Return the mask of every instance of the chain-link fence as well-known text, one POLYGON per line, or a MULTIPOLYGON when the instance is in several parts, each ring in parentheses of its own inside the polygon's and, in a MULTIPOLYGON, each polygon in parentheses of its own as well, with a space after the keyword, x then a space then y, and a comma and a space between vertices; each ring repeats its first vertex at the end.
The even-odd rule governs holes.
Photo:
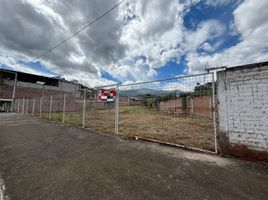
POLYGON ((59 92, 57 94, 43 90, 39 98, 24 98, 16 99, 14 103, 14 110, 18 112, 32 115, 47 119, 85 127, 101 133, 118 134, 122 135, 127 138, 131 138, 135 137, 188 147, 216 152, 216 142, 215 87, 213 74, 200 74, 198 75, 186 76, 163 80, 123 85, 116 85, 99 87, 92 89, 85 89, 74 92, 59 92))

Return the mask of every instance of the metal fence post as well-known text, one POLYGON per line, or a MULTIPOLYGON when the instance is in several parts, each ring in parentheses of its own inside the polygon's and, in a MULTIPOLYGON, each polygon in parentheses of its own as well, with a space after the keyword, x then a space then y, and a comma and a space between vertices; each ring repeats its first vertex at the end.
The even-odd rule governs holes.
POLYGON ((43 97, 41 97, 40 100, 40 105, 39 116, 41 119, 42 115, 42 107, 43 97))
POLYGON ((25 102, 25 98, 23 98, 22 111, 23 115, 24 114, 24 110, 25 102))
POLYGON ((14 82, 12 94, 12 101, 11 105, 12 103, 11 108, 12 113, 15 109, 14 106, 14 104, 16 91, 17 79, 17 73, 15 73, 15 77, 14 82))
POLYGON ((216 119, 216 108, 215 93, 215 79, 216 71, 212 73, 212 101, 213 117, 213 121, 214 131, 215 147, 215 153, 218 153, 217 144, 217 134, 216 119))
POLYGON ((16 112, 17 110, 17 100, 15 98, 14 100, 12 112, 16 112))
POLYGON ((194 95, 192 98, 192 115, 194 115, 194 95))
POLYGON ((33 99, 33 105, 32 110, 32 114, 34 117, 35 109, 35 99, 33 99))
POLYGON ((18 99, 14 100, 16 101, 16 107, 15 112, 19 111, 18 110, 18 104, 19 106, 18 102, 19 103, 18 99))
POLYGON ((19 114, 20 108, 20 99, 18 99, 18 104, 17 111, 19 114))
POLYGON ((29 103, 29 99, 26 99, 26 114, 28 114, 28 109, 29 103))
POLYGON ((63 117, 62 121, 64 124, 65 120, 65 110, 66 98, 66 94, 64 94, 63 105, 63 117))
POLYGON ((49 120, 51 120, 52 108, 52 102, 53 98, 54 97, 50 96, 50 105, 49 116, 49 120))
POLYGON ((84 90, 84 95, 83 108, 83 112, 82 125, 83 129, 85 126, 85 116, 86 112, 85 114, 86 106, 86 87, 84 90))
POLYGON ((119 132, 118 128, 119 126, 118 122, 119 123, 118 119, 119 121, 119 85, 116 85, 116 96, 115 111, 115 133, 118 134, 119 132))

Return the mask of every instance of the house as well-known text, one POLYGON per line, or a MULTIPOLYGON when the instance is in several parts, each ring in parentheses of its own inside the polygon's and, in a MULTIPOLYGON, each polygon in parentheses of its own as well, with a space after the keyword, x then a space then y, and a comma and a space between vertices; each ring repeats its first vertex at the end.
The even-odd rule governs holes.
POLYGON ((62 78, 58 77, 49 77, 27 73, 12 70, 0 69, 0 112, 7 112, 12 111, 12 107, 15 99, 26 98, 39 98, 45 96, 58 95, 66 93, 70 93, 77 97, 82 97, 80 96, 84 94, 81 92, 85 87, 77 82, 72 81, 68 81, 62 78))

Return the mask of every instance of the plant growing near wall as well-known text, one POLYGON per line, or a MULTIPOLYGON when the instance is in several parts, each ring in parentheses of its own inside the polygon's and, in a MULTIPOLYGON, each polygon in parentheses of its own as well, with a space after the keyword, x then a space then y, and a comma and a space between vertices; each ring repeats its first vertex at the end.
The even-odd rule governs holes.
POLYGON ((156 100, 157 96, 149 94, 145 94, 147 95, 139 95, 139 97, 143 99, 143 105, 149 108, 153 108, 154 106, 154 104, 156 100))
MULTIPOLYGON (((196 86, 195 85, 194 92, 194 96, 211 96, 212 94, 212 83, 210 82, 203 85, 200 85, 200 84, 196 86)), ((216 82, 215 84, 215 93, 216 91, 216 82)))

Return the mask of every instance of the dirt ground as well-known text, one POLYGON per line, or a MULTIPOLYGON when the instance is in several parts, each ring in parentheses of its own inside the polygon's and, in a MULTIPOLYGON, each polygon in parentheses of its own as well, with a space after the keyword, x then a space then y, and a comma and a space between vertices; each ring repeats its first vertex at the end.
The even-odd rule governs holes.
POLYGON ((115 136, 98 134, 88 130, 45 120, 35 119, 29 116, 14 114, 0 113, 0 189, 10 200, 61 199, 99 199, 134 200, 153 199, 157 200, 172 199, 255 199, 266 199, 268 195, 268 167, 263 165, 244 161, 224 158, 212 155, 191 152, 144 142, 122 140, 115 136))
MULTIPOLYGON (((200 116, 191 117, 183 116, 176 116, 169 114, 146 108, 142 106, 127 106, 123 107, 120 107, 119 118, 119 133, 127 137, 138 136, 145 138, 153 139, 176 144, 213 151, 215 150, 215 145, 213 124, 213 120, 209 118, 200 116)), ((92 129, 97 132, 110 134, 115 132, 115 116, 114 109, 104 109, 100 110, 92 109, 86 111, 86 127, 92 129)), ((65 122, 68 124, 82 126, 82 111, 80 112, 76 112, 66 113, 65 122)), ((63 115, 61 114, 53 114, 51 119, 61 121, 63 115)), ((47 118, 49 116, 43 115, 47 118)))
POLYGON ((151 111, 149 109, 138 107, 135 113, 128 110, 134 108, 123 107, 119 115, 119 132, 123 134, 139 136, 145 138, 154 139, 166 142, 188 146, 207 150, 214 151, 214 140, 213 123, 212 119, 207 119, 209 118, 198 116, 200 117, 175 116, 171 114, 167 114, 157 111, 151 111), (142 111, 138 110, 142 109, 142 111))

